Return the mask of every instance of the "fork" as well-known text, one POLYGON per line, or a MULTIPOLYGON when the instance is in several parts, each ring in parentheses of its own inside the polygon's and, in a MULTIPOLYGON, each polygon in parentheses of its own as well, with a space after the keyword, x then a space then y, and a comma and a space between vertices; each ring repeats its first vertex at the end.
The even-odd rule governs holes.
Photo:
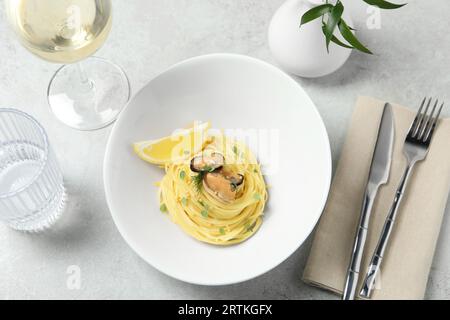
POLYGON ((399 207, 401 202, 411 174, 416 163, 425 159, 427 155, 430 143, 442 110, 444 103, 442 103, 438 109, 436 116, 434 114, 439 104, 438 100, 435 102, 430 114, 427 113, 432 103, 432 97, 427 102, 427 98, 424 98, 412 124, 406 137, 403 148, 403 152, 407 162, 406 167, 397 190, 391 207, 386 220, 378 243, 373 255, 367 271, 363 286, 360 292, 360 296, 369 299, 374 288, 375 280, 379 271, 389 240, 392 231, 394 227, 399 207), (425 109, 422 113, 422 111, 425 105, 425 109))

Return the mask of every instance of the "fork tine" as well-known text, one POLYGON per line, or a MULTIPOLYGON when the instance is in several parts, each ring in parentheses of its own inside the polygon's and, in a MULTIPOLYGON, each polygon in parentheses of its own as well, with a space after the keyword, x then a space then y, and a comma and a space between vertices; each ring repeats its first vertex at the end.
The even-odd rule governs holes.
POLYGON ((430 114, 427 121, 427 125, 424 128, 422 136, 425 142, 427 135, 428 135, 433 124, 433 118, 435 114, 436 109, 438 105, 438 101, 436 101, 430 114))
POLYGON ((439 117, 444 106, 444 103, 442 103, 437 113, 437 114, 432 121, 432 122, 429 129, 423 139, 424 142, 429 142, 431 139, 438 120, 439 120, 439 117))
POLYGON ((424 112, 420 112, 422 111, 422 106, 417 112, 417 116, 415 117, 418 117, 417 122, 414 118, 415 127, 412 133, 412 137, 414 138, 416 137, 420 127, 422 126, 423 119, 428 110, 429 106, 430 107, 432 97, 429 100, 428 98, 428 102, 424 112))
POLYGON ((428 105, 424 113, 424 115, 422 123, 421 123, 417 133, 417 139, 422 140, 423 137, 426 129, 429 124, 432 117, 431 117, 435 110, 439 102, 438 103, 438 99, 436 99, 436 102, 435 102, 430 115, 427 114, 428 109, 428 105))
POLYGON ((418 122, 418 120, 424 105, 425 105, 426 99, 426 97, 425 97, 422 102, 418 111, 412 124, 408 133, 408 136, 413 136, 413 134, 416 129, 418 122))

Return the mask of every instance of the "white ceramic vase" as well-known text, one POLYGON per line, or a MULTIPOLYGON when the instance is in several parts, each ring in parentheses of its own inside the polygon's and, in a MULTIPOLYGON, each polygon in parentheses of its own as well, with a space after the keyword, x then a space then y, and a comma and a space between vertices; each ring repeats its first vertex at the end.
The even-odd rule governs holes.
MULTIPOLYGON (((351 49, 344 48, 332 43, 329 45, 329 52, 327 52, 320 18, 299 27, 301 18, 304 13, 315 6, 325 2, 322 0, 287 0, 277 11, 271 21, 268 34, 269 45, 273 56, 280 66, 288 72, 302 77, 311 78, 324 76, 332 73, 341 67, 349 57, 351 53, 351 49)), ((344 18, 348 24, 353 25, 351 18, 344 11, 344 18)))

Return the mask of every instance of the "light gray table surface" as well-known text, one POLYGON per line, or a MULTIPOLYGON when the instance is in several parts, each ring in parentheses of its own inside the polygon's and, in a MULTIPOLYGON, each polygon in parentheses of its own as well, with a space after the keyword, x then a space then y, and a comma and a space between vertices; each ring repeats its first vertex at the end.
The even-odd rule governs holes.
MULTIPOLYGON (((334 295, 306 285, 300 279, 309 252, 311 237, 289 258, 275 269, 253 280, 230 286, 210 287, 187 284, 168 277, 154 269, 136 255, 123 240, 112 221, 104 196, 102 174, 102 162, 107 140, 111 127, 95 132, 78 132, 60 124, 49 111, 45 95, 48 83, 58 65, 47 63, 30 54, 20 45, 7 24, 2 2, 0 8, 0 107, 14 107, 25 111, 36 117, 47 130, 63 171, 69 195, 68 207, 60 221, 48 232, 38 235, 22 234, 0 224, 0 299, 301 299, 335 299, 334 295), (81 274, 81 286, 79 290, 69 290, 66 283, 68 278, 67 270, 70 265, 80 266, 81 274)), ((334 167, 339 156, 354 103, 358 95, 369 95, 415 107, 424 95, 434 95, 450 102, 450 58, 450 35, 448 28, 449 0, 420 1, 410 0, 407 6, 399 10, 381 13, 381 30, 366 29, 367 8, 361 1, 347 0, 348 9, 352 12, 359 37, 377 53, 373 57, 355 52, 341 70, 327 77, 312 80, 295 78, 312 98, 324 120, 330 138, 334 167)), ((114 0, 114 25, 108 41, 96 55, 107 58, 123 67, 129 76, 134 94, 156 75, 171 65, 187 58, 208 53, 227 52, 249 55, 275 64, 267 44, 267 30, 270 18, 284 0, 114 0)), ((447 209, 428 284, 426 299, 450 298, 450 223, 447 209)), ((444 115, 450 115, 448 107, 444 115)))

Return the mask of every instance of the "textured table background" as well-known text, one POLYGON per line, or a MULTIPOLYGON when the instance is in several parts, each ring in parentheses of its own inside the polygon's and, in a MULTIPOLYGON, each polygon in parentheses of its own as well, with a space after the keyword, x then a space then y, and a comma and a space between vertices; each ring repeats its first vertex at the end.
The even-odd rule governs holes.
MULTIPOLYGON (((0 299, 46 299, 50 298, 87 299, 101 298, 110 299, 207 299, 211 298, 226 299, 314 299, 335 298, 335 296, 303 284, 300 279, 310 246, 311 238, 287 260, 275 269, 258 278, 241 284, 219 287, 208 287, 191 285, 169 278, 149 266, 132 251, 117 232, 109 213, 103 192, 102 171, 103 155, 110 128, 94 132, 80 132, 72 130, 59 123, 48 110, 45 94, 48 82, 58 66, 42 61, 28 53, 16 40, 5 20, 3 2, 0 7, 0 107, 15 107, 34 115, 46 128, 63 170, 70 198, 67 211, 52 231, 39 235, 29 235, 15 232, 0 224, 0 299), (81 274, 81 289, 69 290, 67 286, 68 267, 72 265, 80 266, 81 274)), ((370 95, 415 107, 423 95, 435 95, 450 102, 448 91, 450 87, 450 34, 448 30, 448 15, 450 4, 448 0, 419 1, 409 0, 409 5, 397 11, 383 12, 380 31, 366 29, 367 7, 354 0, 346 0, 348 7, 353 14, 360 38, 377 52, 373 57, 355 52, 343 68, 331 76, 314 80, 297 79, 315 102, 325 122, 330 138, 334 164, 338 159, 349 119, 356 98, 359 94, 370 95)), ((249 55, 274 63, 267 46, 267 28, 271 17, 283 0, 114 0, 114 25, 108 41, 97 54, 121 65, 127 72, 134 92, 170 65, 193 56, 216 52, 229 52, 249 55)), ((450 223, 448 215, 444 222, 429 281, 426 297, 431 299, 450 298, 450 223)))

